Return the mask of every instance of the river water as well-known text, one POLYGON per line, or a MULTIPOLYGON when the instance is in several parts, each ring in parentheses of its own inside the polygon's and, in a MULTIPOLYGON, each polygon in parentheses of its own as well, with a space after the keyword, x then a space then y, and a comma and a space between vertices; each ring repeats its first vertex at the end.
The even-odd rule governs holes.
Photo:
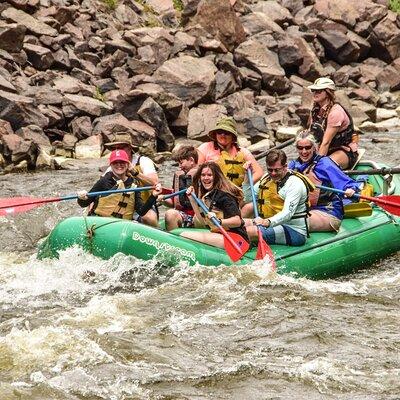
MULTIPOLYGON (((271 274, 267 266, 255 263, 241 268, 227 267, 212 268, 179 266, 165 271, 156 264, 120 255, 106 261, 97 259, 75 247, 63 252, 59 260, 38 261, 35 257, 36 244, 63 218, 83 212, 74 201, 66 201, 44 206, 7 218, 0 218, 1 249, 0 258, 0 399, 64 399, 68 400, 189 399, 400 399, 400 253, 375 264, 373 268, 336 280, 314 281, 271 274)), ((80 163, 79 169, 18 175, 14 174, 0 177, 1 197, 27 196, 50 197, 74 193, 79 188, 89 188, 99 175, 97 162, 80 163)), ((370 158, 393 165, 400 164, 398 153, 400 134, 378 135, 385 143, 375 144, 371 134, 364 137, 362 144, 370 158)), ((161 169, 162 182, 169 187, 173 167, 167 163, 161 169)))

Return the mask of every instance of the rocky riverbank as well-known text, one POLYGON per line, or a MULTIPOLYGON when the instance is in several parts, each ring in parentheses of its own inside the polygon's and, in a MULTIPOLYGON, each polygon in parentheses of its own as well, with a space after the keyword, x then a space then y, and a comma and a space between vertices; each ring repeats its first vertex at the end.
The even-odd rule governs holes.
POLYGON ((282 0, 278 1, 212 0, 8 0, 0 4, 0 167, 3 172, 39 168, 61 168, 66 157, 83 158, 99 158, 112 132, 120 131, 129 132, 143 152, 151 155, 169 152, 182 140, 203 141, 219 116, 228 114, 234 117, 245 142, 253 151, 264 150, 279 140, 285 140, 305 125, 312 96, 304 87, 320 76, 331 76, 339 86, 338 99, 351 113, 361 131, 383 131, 399 129, 400 51, 400 15, 390 10, 386 1, 326 0, 282 0))

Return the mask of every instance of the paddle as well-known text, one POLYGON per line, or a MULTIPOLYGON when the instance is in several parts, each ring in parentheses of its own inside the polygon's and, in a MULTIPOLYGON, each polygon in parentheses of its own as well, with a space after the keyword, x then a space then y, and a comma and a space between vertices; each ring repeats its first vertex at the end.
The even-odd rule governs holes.
POLYGON ((179 195, 186 193, 187 189, 188 188, 183 188, 185 189, 182 189, 173 193, 163 196, 162 201, 163 199, 163 201, 176 196, 179 195))
MULTIPOLYGON (((368 201, 373 202, 388 212, 397 216, 400 216, 400 195, 385 195, 377 197, 363 196, 358 194, 354 194, 353 197, 357 199, 360 198, 368 201)), ((320 189, 333 192, 339 194, 344 194, 345 192, 341 190, 329 187, 319 185, 315 185, 320 189)))
MULTIPOLYGON (((233 262, 240 260, 249 248, 249 243, 243 239, 240 235, 232 232, 227 232, 221 225, 216 217, 212 217, 211 220, 214 224, 219 230, 224 237, 224 246, 227 253, 233 262)), ((202 200, 200 199, 192 192, 191 195, 198 205, 203 211, 204 213, 208 214, 209 210, 202 200)))
MULTIPOLYGON (((276 266, 274 256, 271 249, 263 238, 261 230, 259 225, 257 225, 258 241, 258 246, 256 256, 256 260, 263 259, 268 255, 271 261, 273 271, 276 266)), ((254 187, 253 176, 251 168, 248 168, 247 171, 252 198, 254 213, 254 217, 258 219, 259 215, 254 187)))
MULTIPOLYGON (((55 198, 37 199, 30 197, 20 197, 5 199, 0 199, 0 216, 9 215, 11 214, 25 212, 31 209, 48 203, 77 199, 79 197, 76 195, 69 195, 55 198)), ((145 187, 140 187, 124 189, 120 189, 105 191, 87 193, 87 197, 105 196, 111 194, 123 193, 136 192, 144 191, 153 189, 153 186, 143 186, 145 187)))

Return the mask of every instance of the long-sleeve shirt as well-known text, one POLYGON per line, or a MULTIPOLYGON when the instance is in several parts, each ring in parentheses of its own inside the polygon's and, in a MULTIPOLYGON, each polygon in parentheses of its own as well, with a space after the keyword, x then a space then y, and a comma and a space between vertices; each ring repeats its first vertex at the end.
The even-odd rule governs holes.
MULTIPOLYGON (((301 234, 307 235, 306 218, 292 218, 297 214, 307 214, 307 208, 306 203, 308 198, 307 195, 307 190, 305 185, 301 179, 293 175, 291 175, 286 181, 284 185, 278 191, 279 196, 284 200, 283 209, 273 216, 268 218, 270 221, 270 227, 273 227, 284 224, 289 226, 301 234)), ((249 183, 244 183, 242 189, 243 189, 245 202, 251 202, 251 191, 249 183)), ((259 188, 259 184, 257 183, 254 188, 255 188, 256 197, 258 197, 259 188)), ((259 180, 262 181, 265 175, 259 180)))
MULTIPOLYGON (((115 190, 119 188, 117 182, 119 179, 110 171, 109 171, 97 181, 94 185, 88 193, 102 191, 115 190)), ((151 208, 155 204, 157 199, 152 194, 144 204, 140 192, 135 192, 135 211, 141 216, 145 215, 151 208)), ((90 213, 92 216, 95 212, 98 202, 99 197, 89 197, 85 200, 80 199, 76 200, 81 207, 87 207, 94 202, 94 205, 91 209, 90 213)), ((134 182, 134 180, 131 176, 127 176, 129 177, 124 181, 125 188, 130 188, 134 182)))

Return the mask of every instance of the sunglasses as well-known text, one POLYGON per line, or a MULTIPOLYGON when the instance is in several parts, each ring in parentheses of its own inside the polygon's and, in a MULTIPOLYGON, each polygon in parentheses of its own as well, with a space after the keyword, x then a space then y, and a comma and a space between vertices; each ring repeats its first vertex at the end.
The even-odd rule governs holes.
POLYGON ((324 89, 312 89, 311 92, 314 93, 319 94, 325 91, 324 89))
POLYGON ((267 167, 268 174, 269 173, 278 172, 282 170, 285 166, 281 166, 283 167, 275 168, 271 168, 267 167))
POLYGON ((313 146, 311 145, 303 146, 297 145, 296 148, 301 151, 302 150, 311 150, 313 146))

